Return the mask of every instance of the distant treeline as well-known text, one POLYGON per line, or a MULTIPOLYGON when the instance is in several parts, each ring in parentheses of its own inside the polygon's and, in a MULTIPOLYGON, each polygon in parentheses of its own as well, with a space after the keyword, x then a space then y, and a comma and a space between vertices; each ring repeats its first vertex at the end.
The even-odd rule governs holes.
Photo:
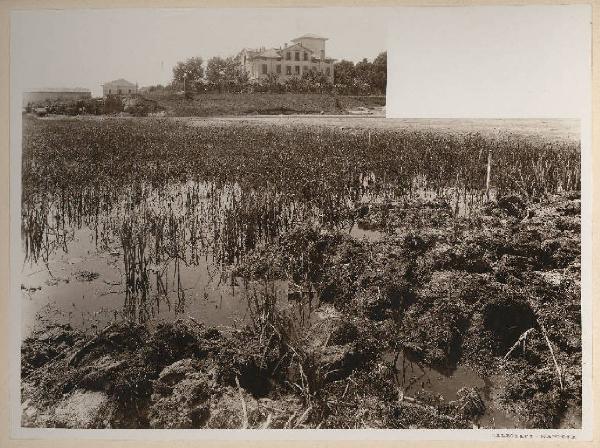
POLYGON ((300 76, 294 76, 281 81, 275 74, 256 80, 250 80, 247 73, 243 69, 237 57, 230 57, 226 58, 214 57, 208 60, 205 69, 202 57, 194 57, 177 63, 173 70, 173 77, 171 83, 165 86, 161 85, 147 87, 148 91, 153 92, 159 90, 172 90, 190 92, 220 92, 239 93, 243 92, 300 93, 333 93, 353 95, 385 94, 387 81, 387 52, 382 52, 372 61, 364 59, 356 64, 350 61, 342 60, 334 64, 334 78, 332 83, 324 73, 310 71, 300 76))

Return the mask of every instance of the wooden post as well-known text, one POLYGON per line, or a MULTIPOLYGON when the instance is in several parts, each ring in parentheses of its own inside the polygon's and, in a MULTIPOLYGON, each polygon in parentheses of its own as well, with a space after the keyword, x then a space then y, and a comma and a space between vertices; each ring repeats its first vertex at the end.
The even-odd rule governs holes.
POLYGON ((488 149, 487 168, 486 183, 486 197, 488 201, 489 199, 490 184, 491 174, 491 169, 492 151, 491 147, 489 148, 488 149))

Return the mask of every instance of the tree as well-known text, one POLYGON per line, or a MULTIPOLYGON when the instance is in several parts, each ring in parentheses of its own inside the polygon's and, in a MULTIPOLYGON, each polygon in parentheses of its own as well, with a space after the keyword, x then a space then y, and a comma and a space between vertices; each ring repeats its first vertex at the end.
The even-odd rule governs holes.
POLYGON ((334 84, 349 87, 353 85, 355 76, 355 71, 354 62, 343 60, 334 64, 334 84))
POLYGON ((311 70, 303 74, 301 78, 305 85, 305 88, 307 91, 323 93, 325 91, 330 90, 331 86, 328 78, 325 74, 320 71, 311 70))
POLYGON ((224 88, 228 90, 239 90, 248 80, 247 75, 241 66, 237 58, 231 57, 226 58, 214 57, 208 60, 206 72, 206 77, 207 81, 218 87, 221 92, 224 88))
POLYGON ((192 57, 183 62, 178 62, 173 69, 173 84, 181 86, 186 90, 197 87, 197 85, 201 83, 204 75, 203 59, 200 57, 192 57))
POLYGON ((302 82, 300 78, 300 77, 294 75, 284 80, 284 90, 287 92, 294 92, 292 93, 300 92, 302 88, 302 82))
POLYGON ((387 81, 387 52, 381 52, 372 63, 365 58, 355 64, 349 61, 342 60, 334 65, 334 81, 336 88, 341 90, 344 93, 366 94, 373 93, 385 93, 387 81))
POLYGON ((270 92, 274 93, 279 92, 283 89, 283 86, 279 83, 279 79, 277 75, 273 73, 271 73, 266 76, 260 79, 258 85, 258 91, 265 92, 270 92))
POLYGON ((206 74, 206 79, 210 82, 216 84, 222 83, 225 80, 227 64, 225 59, 217 56, 209 59, 207 63, 206 74))
POLYGON ((355 79, 354 81, 356 85, 364 86, 365 85, 371 88, 372 84, 372 65, 365 57, 363 60, 356 64, 355 69, 355 79))
POLYGON ((385 94, 386 90, 387 82, 387 52, 383 51, 377 56, 373 62, 372 66, 373 70, 372 79, 372 84, 381 92, 385 94))

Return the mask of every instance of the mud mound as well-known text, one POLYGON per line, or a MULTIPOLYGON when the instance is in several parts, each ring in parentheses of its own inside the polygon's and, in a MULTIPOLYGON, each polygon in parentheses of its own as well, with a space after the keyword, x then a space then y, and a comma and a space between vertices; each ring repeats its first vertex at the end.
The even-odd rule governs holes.
POLYGON ((493 261, 492 252, 489 247, 489 240, 485 238, 481 238, 475 231, 468 235, 449 238, 439 238, 435 245, 423 255, 423 262, 430 271, 456 270, 474 273, 483 273, 492 271, 491 265, 493 261))
POLYGON ((199 361, 188 358, 176 362, 166 367, 161 372, 158 379, 154 381, 154 385, 149 412, 149 423, 152 428, 198 428, 203 426, 210 416, 209 401, 216 388, 216 373, 214 369, 206 368, 199 361))
POLYGON ((414 262, 404 257, 401 253, 397 253, 384 243, 377 247, 383 256, 376 258, 373 263, 367 266, 357 279, 358 291, 352 299, 351 308, 371 319, 381 321, 391 317, 397 312, 406 308, 415 300, 414 288, 418 282, 416 275, 416 268, 414 262))
POLYGON ((522 197, 515 195, 511 195, 498 198, 497 203, 497 208, 503 211, 510 216, 518 218, 522 218, 525 214, 526 210, 526 204, 522 197))
POLYGON ((456 407, 457 413, 462 420, 469 420, 473 421, 480 417, 485 413, 486 407, 478 391, 472 387, 462 387, 457 393, 457 400, 450 403, 452 405, 456 407))
POLYGON ((56 358, 61 354, 67 352, 70 347, 84 337, 81 333, 75 330, 69 325, 52 325, 52 326, 35 331, 31 336, 23 341, 21 351, 21 373, 22 377, 26 377, 31 371, 39 368, 56 358))
POLYGON ((445 199, 441 199, 433 200, 424 200, 418 199, 406 200, 398 202, 381 204, 371 204, 367 207, 360 207, 355 212, 356 221, 361 228, 391 232, 402 230, 412 230, 416 227, 420 227, 425 222, 430 226, 434 228, 445 226, 450 218, 453 216, 452 208, 445 199))
POLYGON ((469 323, 469 317, 459 305, 447 299, 442 299, 428 305, 425 301, 422 305, 418 302, 407 311, 402 320, 402 328, 400 332, 401 344, 413 351, 417 357, 422 359, 428 364, 437 367, 441 370, 452 370, 458 361, 461 353, 463 334, 469 323))
POLYGON ((501 394, 501 399, 507 409, 512 413, 522 426, 540 428, 554 428, 558 427, 567 405, 567 395, 565 391, 561 391, 555 374, 550 366, 536 369, 532 366, 521 363, 516 363, 508 367, 512 379, 507 383, 501 394))
POLYGON ((279 429, 303 428, 310 413, 310 408, 305 407, 300 399, 293 395, 280 396, 277 400, 266 398, 257 399, 248 394, 242 389, 226 388, 218 399, 212 400, 210 408, 210 416, 206 424, 206 428, 220 429, 227 428, 234 429, 247 428, 264 429, 268 428, 279 429))
MULTIPOLYGON (((318 321, 307 329, 302 339, 306 345, 303 355, 302 369, 307 366, 312 373, 313 388, 321 388, 324 384, 349 376, 352 372, 364 368, 374 357, 374 341, 370 332, 368 324, 359 328, 359 321, 349 321, 346 316, 340 318, 331 318, 318 321)), ((300 365, 291 364, 289 374, 292 382, 298 380, 298 370, 300 365)))

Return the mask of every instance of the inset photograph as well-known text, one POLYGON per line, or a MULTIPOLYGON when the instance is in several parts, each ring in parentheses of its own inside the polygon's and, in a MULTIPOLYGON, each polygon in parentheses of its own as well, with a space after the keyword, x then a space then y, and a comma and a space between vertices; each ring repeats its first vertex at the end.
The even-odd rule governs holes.
POLYGON ((18 117, 22 125, 20 196, 20 241, 18 258, 19 310, 21 427, 95 429, 429 429, 582 428, 581 227, 581 124, 579 119, 386 118, 387 54, 387 10, 375 8, 312 9, 43 11, 13 13, 13 87, 19 94, 18 117))

